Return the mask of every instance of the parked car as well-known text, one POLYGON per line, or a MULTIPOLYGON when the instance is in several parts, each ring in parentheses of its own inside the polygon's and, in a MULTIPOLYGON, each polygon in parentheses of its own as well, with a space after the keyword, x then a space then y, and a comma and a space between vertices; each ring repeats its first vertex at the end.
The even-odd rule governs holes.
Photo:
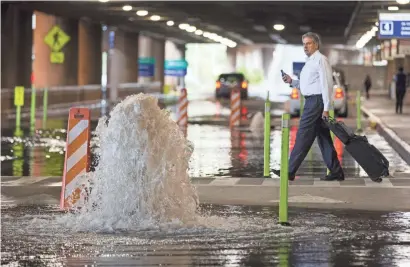
MULTIPOLYGON (((342 84, 340 77, 340 73, 335 71, 333 73, 333 80, 334 82, 332 98, 334 105, 335 116, 344 117, 344 118, 348 116, 348 102, 347 89, 346 85, 342 84)), ((295 117, 300 115, 300 107, 301 103, 300 94, 299 90, 297 88, 293 88, 290 95, 289 111, 291 115, 295 117)))
POLYGON ((230 98, 231 92, 234 88, 236 88, 240 89, 241 95, 241 99, 247 99, 248 97, 248 82, 245 77, 242 73, 226 73, 219 75, 219 76, 216 82, 215 97, 219 98, 223 97, 230 98))

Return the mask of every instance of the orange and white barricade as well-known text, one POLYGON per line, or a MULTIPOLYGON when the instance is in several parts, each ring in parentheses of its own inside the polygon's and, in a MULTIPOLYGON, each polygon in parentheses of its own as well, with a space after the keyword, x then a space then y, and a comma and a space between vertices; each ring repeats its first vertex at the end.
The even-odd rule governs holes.
POLYGON ((240 119, 241 113, 240 115, 241 103, 241 97, 240 90, 238 89, 233 89, 231 93, 231 106, 230 123, 230 127, 233 127, 240 126, 240 119))
POLYGON ((81 176, 89 171, 90 161, 90 138, 91 134, 90 129, 90 110, 87 108, 71 108, 69 112, 65 158, 60 205, 60 209, 69 209, 74 207, 77 202, 85 196, 85 191, 84 186, 86 183, 81 176))
POLYGON ((181 94, 179 98, 178 105, 178 112, 177 117, 178 115, 177 124, 182 128, 187 127, 188 123, 188 114, 187 110, 188 106, 187 91, 184 87, 184 89, 181 89, 181 94))

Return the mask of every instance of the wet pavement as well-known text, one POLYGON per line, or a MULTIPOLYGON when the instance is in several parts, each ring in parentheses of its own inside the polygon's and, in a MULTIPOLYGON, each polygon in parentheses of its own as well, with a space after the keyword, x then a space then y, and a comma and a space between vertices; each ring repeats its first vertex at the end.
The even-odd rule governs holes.
MULTIPOLYGON (((62 215, 56 204, 60 190, 55 186, 43 184, 41 189, 20 184, 14 187, 12 180, 22 179, 30 183, 27 176, 56 176, 59 181, 63 171, 67 119, 58 117, 48 120, 48 129, 16 131, 10 128, 2 128, 1 151, 1 176, 17 176, 2 178, 2 219, 1 266, 159 266, 316 266, 410 266, 410 212, 368 212, 378 207, 373 197, 384 194, 389 199, 399 198, 404 201, 409 186, 398 183, 410 176, 410 168, 377 132, 370 130, 365 131, 367 137, 390 161, 390 172, 393 177, 406 177, 397 181, 392 178, 380 188, 367 187, 368 180, 363 170, 344 149, 340 141, 336 138, 335 146, 347 177, 352 178, 338 185, 324 185, 311 178, 319 178, 326 173, 318 146, 314 145, 300 168, 298 180, 291 184, 289 203, 296 204, 290 209, 291 227, 284 227, 277 224, 277 208, 271 206, 238 206, 241 196, 248 196, 248 205, 265 205, 277 203, 278 196, 270 184, 278 179, 257 179, 263 175, 263 133, 257 130, 252 132, 247 126, 231 131, 227 125, 207 124, 189 124, 187 130, 187 139, 194 143, 194 149, 189 165, 189 176, 197 178, 192 181, 198 185, 202 203, 225 202, 231 205, 215 205, 201 204, 197 221, 190 225, 153 225, 144 228, 115 230, 110 232, 74 231, 61 224, 62 215), (343 210, 335 208, 326 210, 312 209, 314 203, 340 202, 351 208, 365 195, 370 208, 366 212, 365 204, 360 210, 343 210), (25 189, 26 199, 20 203, 14 199, 5 197, 4 192, 22 193, 25 189), (46 202, 53 195, 52 205, 28 205, 27 201, 35 204, 37 199, 46 202), (295 206, 303 202, 307 205, 303 209, 295 206), (354 197, 350 204, 342 198, 354 197), (10 186, 4 185, 10 180, 10 186)), ((198 99, 198 106, 190 107, 189 114, 196 120, 225 121, 230 114, 225 103, 198 99)), ((276 126, 271 133, 271 168, 279 167, 281 133, 276 126)), ((258 111, 263 111, 263 101, 252 101, 244 112, 248 120, 258 111)), ((92 140, 93 168, 98 162, 98 141, 94 136, 92 140)), ((290 150, 294 147, 297 125, 290 128, 290 150)), ((175 116, 175 106, 170 106, 171 116, 175 116)), ((278 117, 272 119, 279 124, 278 117)), ((405 201, 398 206, 405 207, 405 201)), ((92 130, 97 125, 94 120, 92 130)))
POLYGON ((185 266, 334 266, 371 266, 402 267, 410 265, 410 213, 399 212, 329 211, 294 209, 289 213, 293 224, 289 227, 277 225, 277 209, 270 207, 257 207, 201 205, 197 225, 185 226, 155 226, 146 228, 108 232, 77 232, 60 226, 57 219, 63 215, 56 210, 57 206, 2 206, 2 253, 1 266, 8 266, 185 266))
MULTIPOLYGON (((263 177, 263 137, 260 132, 253 132, 245 128, 231 131, 227 126, 209 125, 189 125, 187 129, 187 137, 194 145, 194 150, 189 165, 189 175, 193 177, 263 177)), ((38 130, 31 136, 29 130, 20 135, 8 129, 2 130, 1 149, 1 161, 2 165, 1 176, 60 176, 63 172, 66 131, 63 127, 59 129, 38 130)), ((397 175, 410 174, 410 168, 392 148, 388 145, 386 141, 375 132, 369 131, 366 135, 370 143, 374 144, 386 157, 390 162, 390 171, 393 176, 397 175)), ((309 154, 299 170, 298 175, 305 176, 322 177, 326 172, 326 168, 323 164, 322 157, 316 141, 309 154)), ((336 137, 335 146, 347 177, 361 177, 366 176, 362 169, 344 149, 343 145, 336 137)), ((273 129, 271 133, 271 168, 279 167, 280 159, 281 130, 273 129)), ((95 137, 91 141, 93 160, 92 166, 98 165, 98 143, 95 137)), ((290 149, 292 149, 296 134, 297 126, 292 126, 290 130, 290 149)))

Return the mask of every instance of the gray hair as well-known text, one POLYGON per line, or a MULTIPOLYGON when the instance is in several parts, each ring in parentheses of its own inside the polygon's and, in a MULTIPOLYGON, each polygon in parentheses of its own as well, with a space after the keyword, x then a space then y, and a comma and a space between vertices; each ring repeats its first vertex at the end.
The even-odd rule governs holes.
POLYGON ((302 37, 302 41, 305 37, 308 37, 312 39, 314 43, 316 43, 318 46, 319 49, 321 45, 321 41, 319 35, 313 32, 309 32, 305 33, 302 37))

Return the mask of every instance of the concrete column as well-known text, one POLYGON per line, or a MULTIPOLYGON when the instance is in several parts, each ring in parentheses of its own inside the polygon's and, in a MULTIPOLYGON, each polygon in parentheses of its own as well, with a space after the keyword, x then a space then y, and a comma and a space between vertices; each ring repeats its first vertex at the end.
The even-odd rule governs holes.
MULTIPOLYGON (((165 45, 165 60, 177 60, 184 59, 185 57, 185 46, 179 46, 174 43, 174 42, 166 40, 165 45)), ((164 79, 164 86, 166 86, 171 90, 177 90, 177 86, 182 86, 183 82, 182 83, 183 77, 179 77, 165 76, 164 79)))
POLYGON ((113 41, 109 50, 108 78, 108 82, 110 86, 110 100, 115 102, 118 98, 118 93, 117 86, 121 83, 134 83, 138 81, 138 33, 125 32, 118 29, 110 28, 107 35, 109 43, 113 41))
POLYGON ((50 54, 51 50, 48 45, 44 42, 44 38, 50 30, 56 23, 56 17, 40 12, 35 11, 36 28, 34 30, 34 54, 33 71, 35 78, 35 83, 37 87, 42 88, 52 86, 61 85, 62 78, 64 75, 64 68, 63 64, 52 64, 50 61, 50 54))
POLYGON ((124 32, 125 43, 124 44, 125 66, 124 72, 126 73, 126 76, 123 82, 134 83, 138 82, 138 49, 139 35, 138 33, 128 32, 124 32))
POLYGON ((152 40, 152 54, 155 59, 155 66, 154 81, 156 82, 160 82, 161 89, 163 88, 164 82, 164 70, 165 50, 165 40, 153 39, 152 40))
POLYGON ((235 48, 231 48, 227 47, 227 55, 229 67, 229 71, 231 72, 235 72, 236 70, 237 53, 237 49, 235 48))
MULTIPOLYGON (((140 35, 139 38, 138 47, 139 45, 138 57, 141 58, 152 57, 152 40, 151 38, 146 36, 140 35)), ((154 79, 150 77, 139 77, 138 82, 143 83, 150 82, 154 79)))
POLYGON ((61 51, 65 53, 64 70, 63 85, 78 85, 78 71, 79 41, 78 37, 79 31, 79 20, 75 19, 70 19, 57 17, 56 22, 66 34, 70 36, 70 41, 63 47, 61 51))
POLYGON ((39 12, 35 12, 36 16, 36 28, 34 31, 34 52, 35 58, 33 66, 33 71, 35 76, 36 86, 41 87, 57 86, 78 85, 78 20, 61 18, 39 12), (58 25, 70 38, 69 42, 60 51, 64 53, 65 60, 63 64, 50 63, 50 56, 52 49, 44 42, 44 38, 55 25, 58 25))
POLYGON ((102 64, 102 29, 100 24, 96 24, 83 20, 81 20, 79 24, 79 34, 78 57, 78 85, 97 84, 101 84, 102 64))
POLYGON ((22 85, 26 87, 31 87, 32 57, 33 42, 32 19, 32 12, 18 9, 14 4, 2 3, 2 9, 1 54, 2 52, 1 61, 1 88, 14 88, 14 86, 22 85))
POLYGON ((273 59, 273 55, 275 48, 273 47, 263 47, 261 48, 262 52, 262 63, 264 75, 264 78, 267 79, 269 74, 269 69, 272 63, 273 59))

